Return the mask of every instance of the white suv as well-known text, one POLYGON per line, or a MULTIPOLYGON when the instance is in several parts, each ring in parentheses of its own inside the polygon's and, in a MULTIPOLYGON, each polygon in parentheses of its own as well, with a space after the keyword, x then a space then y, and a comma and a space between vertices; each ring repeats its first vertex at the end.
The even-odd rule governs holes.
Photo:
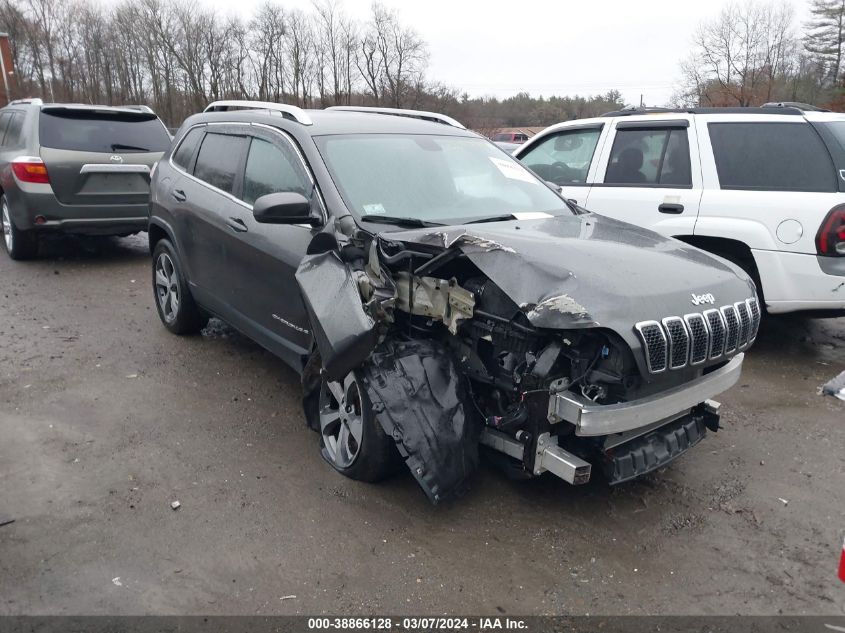
POLYGON ((770 314, 809 310, 845 315, 845 114, 825 112, 799 104, 769 104, 759 108, 720 108, 624 110, 595 118, 569 121, 549 127, 516 150, 513 154, 541 177, 560 186, 563 196, 595 212, 649 228, 727 258, 744 268, 755 281, 770 314))

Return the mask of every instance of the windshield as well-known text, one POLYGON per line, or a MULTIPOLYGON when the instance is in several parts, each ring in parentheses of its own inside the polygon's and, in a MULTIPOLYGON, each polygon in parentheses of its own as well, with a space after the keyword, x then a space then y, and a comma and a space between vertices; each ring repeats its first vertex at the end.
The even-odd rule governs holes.
POLYGON ((379 215, 392 218, 410 218, 438 224, 458 224, 483 218, 511 215, 518 219, 539 213, 552 215, 573 214, 564 201, 522 165, 484 139, 452 136, 372 134, 326 136, 314 138, 324 160, 349 209, 355 214, 377 222, 379 215))

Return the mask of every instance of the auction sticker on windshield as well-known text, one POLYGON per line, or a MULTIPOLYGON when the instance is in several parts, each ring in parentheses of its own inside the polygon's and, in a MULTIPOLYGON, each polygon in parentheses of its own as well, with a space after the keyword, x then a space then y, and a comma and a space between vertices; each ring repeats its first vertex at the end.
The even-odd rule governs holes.
POLYGON ((383 215, 387 213, 382 203, 376 203, 374 204, 366 204, 362 205, 365 213, 370 214, 376 214, 383 215))
POLYGON ((540 183, 524 168, 518 164, 508 160, 495 157, 488 157, 493 163, 506 178, 523 181, 534 184, 540 183))

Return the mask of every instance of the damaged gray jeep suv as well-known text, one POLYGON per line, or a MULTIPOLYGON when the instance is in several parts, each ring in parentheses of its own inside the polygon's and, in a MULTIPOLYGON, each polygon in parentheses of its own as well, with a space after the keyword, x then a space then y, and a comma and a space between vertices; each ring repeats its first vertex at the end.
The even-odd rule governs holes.
POLYGON ((177 335, 201 330, 210 315, 217 315, 301 372, 306 422, 319 433, 322 455, 340 474, 370 482, 384 477, 404 461, 433 503, 462 492, 477 466, 482 446, 515 476, 532 477, 548 471, 572 484, 585 484, 595 466, 611 484, 626 481, 665 465, 719 428, 719 404, 709 399, 731 387, 739 378, 744 351, 752 344, 761 318, 753 281, 735 265, 675 240, 574 207, 513 158, 450 118, 426 112, 364 108, 331 108, 319 112, 260 102, 217 102, 186 121, 153 175, 149 232, 155 301, 162 323, 177 335))

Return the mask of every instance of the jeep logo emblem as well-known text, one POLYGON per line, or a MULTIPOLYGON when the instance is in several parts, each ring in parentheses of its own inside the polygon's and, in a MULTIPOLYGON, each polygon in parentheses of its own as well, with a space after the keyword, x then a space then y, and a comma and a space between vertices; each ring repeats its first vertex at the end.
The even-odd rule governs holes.
POLYGON ((696 306, 704 304, 715 304, 715 298, 713 294, 709 293, 698 295, 692 293, 691 303, 696 306))

